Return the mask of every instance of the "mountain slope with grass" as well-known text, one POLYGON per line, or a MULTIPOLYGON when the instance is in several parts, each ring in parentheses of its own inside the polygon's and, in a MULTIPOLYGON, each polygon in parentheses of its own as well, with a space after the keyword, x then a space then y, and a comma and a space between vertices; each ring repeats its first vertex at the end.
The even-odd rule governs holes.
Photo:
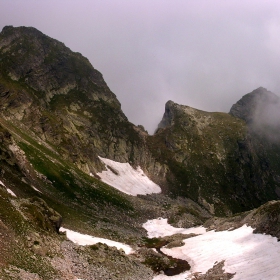
MULTIPOLYGON (((279 183, 266 149, 262 147, 261 142, 256 140, 246 122, 237 116, 225 113, 215 112, 211 113, 198 110, 193 108, 167 101, 164 116, 155 135, 150 140, 150 145, 154 158, 166 162, 171 172, 166 174, 170 189, 174 195, 187 196, 198 202, 215 215, 228 215, 257 207, 270 200, 278 198, 277 191, 279 183)), ((279 151, 274 149, 277 155, 279 155, 279 151)))
MULTIPOLYGON (((278 158, 280 154, 277 139, 269 140, 264 134, 258 134, 242 115, 233 113, 242 111, 243 101, 230 114, 205 112, 169 101, 166 105, 164 116, 155 134, 149 136, 142 127, 133 125, 122 112, 120 103, 108 87, 101 74, 81 54, 73 52, 62 43, 45 35, 34 28, 6 26, 0 34, 0 251, 0 279, 132 279, 153 279, 155 273, 175 266, 176 261, 152 250, 149 244, 159 241, 147 239, 147 232, 142 226, 147 220, 163 217, 175 226, 188 228, 206 223, 216 215, 224 217, 243 211, 249 211, 271 200, 278 199, 280 187, 278 158), (59 230, 61 226, 79 233, 124 243, 130 246, 136 252, 127 256, 124 252, 103 244, 84 246, 72 243, 59 230)), ((265 207, 261 210, 260 227, 267 227, 266 220, 271 223, 276 219, 262 214, 270 207, 265 207)))

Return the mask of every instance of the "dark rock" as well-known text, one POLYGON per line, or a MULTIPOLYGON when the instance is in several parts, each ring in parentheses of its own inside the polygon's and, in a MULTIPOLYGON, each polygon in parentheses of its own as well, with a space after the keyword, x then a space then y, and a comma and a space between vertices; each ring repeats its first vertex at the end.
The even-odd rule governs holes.
POLYGON ((255 115, 257 109, 266 107, 268 104, 272 104, 276 102, 279 102, 279 97, 273 93, 262 87, 259 87, 259 88, 245 95, 236 103, 232 106, 229 113, 234 116, 242 119, 248 123, 252 123, 253 122, 255 117, 259 117, 255 115))
POLYGON ((27 215, 31 223, 32 223, 40 229, 46 231, 54 231, 58 233, 62 223, 62 218, 60 214, 48 206, 44 200, 38 197, 33 197, 22 203, 21 204, 20 208, 23 212, 26 216, 27 215))

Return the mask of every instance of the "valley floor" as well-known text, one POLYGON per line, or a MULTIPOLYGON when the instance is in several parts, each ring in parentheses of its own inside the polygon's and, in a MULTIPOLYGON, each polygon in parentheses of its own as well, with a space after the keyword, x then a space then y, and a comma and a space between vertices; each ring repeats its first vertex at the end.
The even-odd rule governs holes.
MULTIPOLYGON (((214 267, 221 263, 221 268, 220 272, 227 278, 220 278, 218 279, 251 280, 279 280, 280 270, 278 263, 280 256, 280 244, 275 237, 263 234, 253 234, 253 228, 249 226, 245 225, 237 229, 224 231, 208 231, 203 227, 196 227, 187 229, 181 228, 176 228, 168 224, 167 219, 158 218, 158 219, 149 220, 142 226, 147 230, 148 238, 156 238, 170 236, 177 234, 193 234, 193 236, 183 240, 184 246, 169 248, 161 248, 162 252, 175 258, 182 259, 188 261, 191 266, 191 270, 174 276, 168 276, 161 274, 154 277, 153 280, 167 280, 204 279, 203 276, 214 267)), ((66 229, 61 230, 66 231, 68 239, 80 245, 91 245, 99 242, 122 249, 128 254, 134 253, 132 248, 127 245, 106 239, 100 239, 85 235, 66 229)))

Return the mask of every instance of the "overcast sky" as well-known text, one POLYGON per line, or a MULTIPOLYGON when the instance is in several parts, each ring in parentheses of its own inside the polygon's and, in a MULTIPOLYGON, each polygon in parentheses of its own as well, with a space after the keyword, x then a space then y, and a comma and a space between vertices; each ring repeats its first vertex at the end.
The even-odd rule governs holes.
POLYGON ((74 51, 80 52, 90 60, 93 66, 103 74, 105 81, 121 102, 123 111, 133 124, 142 124, 152 134, 164 113, 164 105, 169 100, 203 110, 228 112, 231 106, 245 94, 261 86, 279 95, 280 87, 280 1, 240 0, 204 0, 88 0, 0 0, 0 30, 6 25, 21 26, 33 26, 48 35, 64 43, 74 51))

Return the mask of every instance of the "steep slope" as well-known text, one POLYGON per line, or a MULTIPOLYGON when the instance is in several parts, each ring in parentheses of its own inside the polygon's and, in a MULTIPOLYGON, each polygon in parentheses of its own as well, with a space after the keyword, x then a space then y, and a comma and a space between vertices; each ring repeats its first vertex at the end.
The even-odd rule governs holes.
MULTIPOLYGON (((63 44, 45 35, 33 28, 20 27, 16 28, 9 26, 4 28, 0 35, 0 90, 2 123, 7 127, 14 127, 14 131, 19 130, 34 141, 39 143, 65 161, 69 161, 88 174, 95 174, 105 169, 99 157, 112 159, 119 162, 129 162, 134 166, 140 165, 147 174, 162 187, 163 193, 188 197, 198 202, 212 212, 221 215, 250 209, 277 197, 274 191, 278 189, 278 176, 269 170, 271 165, 277 166, 278 158, 272 162, 266 155, 269 149, 263 149, 260 142, 255 141, 250 129, 253 118, 253 108, 261 108, 250 96, 245 97, 234 106, 230 113, 236 117, 221 113, 208 113, 185 106, 181 106, 170 101, 166 105, 165 114, 157 132, 154 136, 148 136, 144 131, 130 123, 122 112, 120 104, 103 79, 101 74, 91 66, 88 60, 78 53, 73 52, 63 44), (247 109, 242 111, 243 103, 247 109), (237 118, 243 118, 247 124, 237 118)), ((264 89, 259 88, 253 96, 267 97, 274 102, 276 97, 271 93, 263 95, 264 89)), ((28 145, 21 144, 21 148, 29 153, 28 145)))
MULTIPOLYGON (((173 209, 185 204, 180 201, 176 202, 164 197, 158 198, 134 198, 124 194, 90 176, 105 168, 98 156, 106 157, 123 162, 130 162, 136 165, 143 160, 145 134, 138 128, 129 123, 122 111, 119 103, 104 81, 101 74, 91 66, 87 59, 71 51, 61 43, 32 28, 18 27, 5 27, 0 35, 0 169, 1 173, 0 196, 0 244, 1 248, 0 267, 0 279, 76 279, 80 274, 87 278, 90 272, 106 279, 120 279, 120 274, 116 267, 117 262, 122 272, 122 279, 133 279, 152 278, 153 271, 142 263, 144 256, 136 257, 127 257, 117 250, 100 247, 82 249, 70 243, 55 232, 63 219, 63 226, 82 232, 131 244, 142 243, 142 238, 146 234, 141 224, 148 218, 160 215, 173 215, 173 209)), ((188 219, 192 218, 194 224, 203 222, 190 213, 188 219)), ((203 218, 210 217, 206 212, 203 218)), ((204 211, 198 206, 197 210, 204 211)))
MULTIPOLYGON (((248 96, 233 107, 230 114, 204 112, 169 101, 166 105, 164 116, 155 135, 149 135, 140 127, 135 126, 127 120, 116 97, 105 83, 102 76, 81 54, 73 52, 63 44, 32 28, 7 26, 0 34, 0 243, 0 279, 65 279, 88 278, 94 275, 103 279, 152 279, 153 271, 158 271, 158 264, 168 268, 173 262, 147 248, 138 249, 147 246, 146 232, 141 225, 148 219, 163 217, 178 226, 189 227, 202 224, 212 216, 208 213, 223 216, 254 208, 280 195, 279 163, 280 151, 277 137, 268 137, 267 131, 260 133, 263 122, 253 127, 254 111, 250 111, 255 97, 248 96), (120 251, 101 245, 82 248, 66 240, 65 236, 57 233, 62 221, 65 227, 87 234, 127 243, 138 251, 132 256, 126 256, 120 251), (133 173, 130 177, 141 176, 160 194, 134 196, 128 195, 100 181, 112 175, 118 176, 119 189, 123 190, 130 184, 129 194, 139 186, 133 181, 125 181, 123 174, 129 170, 133 173), (151 180, 160 185, 161 190, 151 180), (122 274, 117 268, 119 264, 122 274)), ((276 213, 268 217, 262 213, 270 211, 270 207, 263 207, 259 227, 267 228, 266 219, 271 223, 276 221, 276 213)), ((269 131, 277 131, 277 120, 269 125, 269 131)), ((256 105, 258 109, 264 117, 267 107, 256 105)), ((263 96, 264 89, 258 89, 256 96, 263 96)), ((272 102, 277 105, 278 99, 270 94, 272 102)), ((111 176, 110 183, 116 179, 111 176)))
POLYGON ((273 93, 262 87, 260 87, 255 90, 245 95, 236 103, 232 106, 229 113, 234 116, 244 120, 245 122, 250 124, 254 124, 258 122, 262 123, 266 120, 268 122, 273 119, 271 117, 275 117, 273 111, 269 111, 273 106, 277 107, 280 101, 278 96, 273 93))
POLYGON ((164 116, 155 135, 150 141, 151 149, 155 157, 168 165, 170 171, 167 176, 172 192, 177 195, 187 196, 198 202, 214 214, 221 215, 239 212, 251 209, 277 197, 275 190, 278 184, 269 167, 268 159, 264 150, 253 143, 252 137, 245 122, 240 119, 225 113, 211 113, 198 110, 169 101, 166 105, 164 116))
POLYGON ((252 139, 252 144, 258 154, 262 154, 265 159, 263 163, 272 175, 272 180, 268 181, 267 183, 275 186, 275 190, 279 197, 280 191, 279 185, 280 181, 279 173, 280 175, 280 99, 278 96, 264 88, 261 87, 245 95, 235 104, 231 107, 230 114, 244 120, 247 124, 249 137, 252 139))
POLYGON ((84 233, 117 241, 125 242, 135 247, 144 243, 142 238, 146 235, 142 225, 147 219, 161 215, 189 225, 200 224, 211 216, 194 202, 181 200, 175 201, 163 196, 139 197, 131 197, 120 192, 81 171, 72 163, 61 158, 57 153, 43 145, 10 123, 1 120, 0 141, 1 160, 0 165, 1 174, 0 189, 0 276, 2 280, 11 279, 69 279, 97 277, 105 279, 152 279, 153 271, 144 263, 146 251, 137 253, 137 255, 127 256, 121 251, 102 245, 83 248, 66 240, 64 236, 56 234, 62 220, 63 226, 84 233), (178 209, 184 209, 184 216, 178 216, 178 209))
POLYGON ((101 170, 102 166, 97 156, 108 157, 122 162, 135 161, 141 161, 140 153, 143 142, 137 129, 127 119, 121 109, 120 104, 103 79, 101 74, 91 66, 88 60, 78 53, 73 52, 61 43, 45 35, 33 28, 20 27, 16 28, 10 27, 5 27, 0 36, 0 78, 1 114, 8 121, 18 126, 24 126, 23 129, 31 135, 39 137, 44 145, 48 145, 59 152, 64 158, 74 163, 81 169, 87 172, 95 173, 101 170))

